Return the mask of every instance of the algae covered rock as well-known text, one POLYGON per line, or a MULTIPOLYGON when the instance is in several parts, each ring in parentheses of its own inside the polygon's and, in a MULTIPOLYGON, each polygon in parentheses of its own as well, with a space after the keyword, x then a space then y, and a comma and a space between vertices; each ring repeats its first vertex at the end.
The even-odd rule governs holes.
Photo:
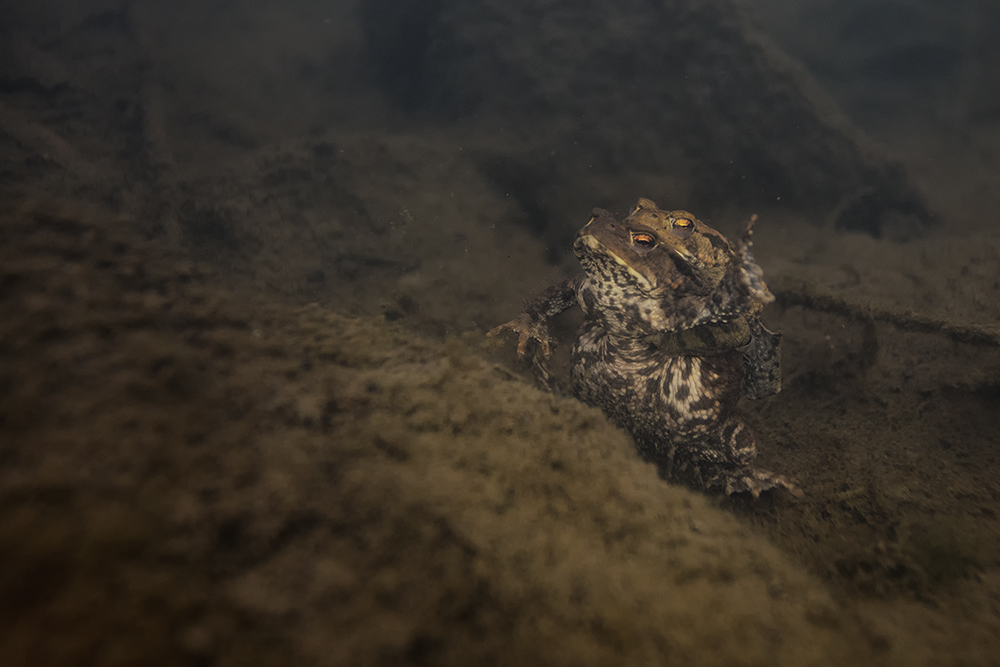
POLYGON ((728 207, 787 208, 820 220, 832 218, 837 225, 878 235, 888 227, 919 226, 933 217, 902 166, 872 147, 843 117, 798 65, 754 32, 733 4, 725 0, 669 0, 653 3, 636 0, 612 4, 591 0, 573 3, 485 0, 402 3, 374 0, 360 5, 367 27, 367 49, 383 84, 403 109, 416 116, 466 122, 472 131, 493 138, 469 137, 481 149, 481 166, 520 201, 538 226, 562 223, 567 206, 623 208, 643 191, 676 195, 675 205, 712 211, 728 207))

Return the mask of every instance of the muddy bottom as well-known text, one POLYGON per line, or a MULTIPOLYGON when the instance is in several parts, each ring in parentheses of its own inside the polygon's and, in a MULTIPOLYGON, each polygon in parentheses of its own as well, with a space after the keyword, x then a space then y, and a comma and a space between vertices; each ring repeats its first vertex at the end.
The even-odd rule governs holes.
POLYGON ((988 664, 1000 626, 995 456, 997 352, 982 345, 794 306, 773 308, 768 324, 786 333, 786 381, 782 394, 745 407, 761 444, 760 464, 798 478, 807 495, 765 494, 759 501, 699 495, 666 483, 637 457, 629 439, 595 410, 537 389, 490 358, 510 359, 474 331, 438 343, 380 319, 349 319, 322 305, 300 306, 226 287, 213 271, 156 242, 143 242, 116 220, 71 207, 33 203, 2 217, 3 375, 2 539, 3 647, 12 664, 263 664, 488 663, 605 664, 667 659, 693 664, 988 664))

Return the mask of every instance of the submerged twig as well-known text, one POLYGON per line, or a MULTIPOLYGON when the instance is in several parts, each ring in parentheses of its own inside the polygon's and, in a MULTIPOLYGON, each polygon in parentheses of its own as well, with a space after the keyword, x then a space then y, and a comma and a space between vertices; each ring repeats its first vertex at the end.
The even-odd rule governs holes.
POLYGON ((856 303, 837 295, 822 290, 807 281, 797 280, 785 280, 780 284, 770 286, 778 302, 784 305, 798 305, 815 310, 841 315, 864 322, 876 321, 889 323, 905 331, 942 334, 957 342, 1000 347, 1000 327, 959 323, 914 312, 907 309, 893 309, 876 307, 870 304, 856 303))

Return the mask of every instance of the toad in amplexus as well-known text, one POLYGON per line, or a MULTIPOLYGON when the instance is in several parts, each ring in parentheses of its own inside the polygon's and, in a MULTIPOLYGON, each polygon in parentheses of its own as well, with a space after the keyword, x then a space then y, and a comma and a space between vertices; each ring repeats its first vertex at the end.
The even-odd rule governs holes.
POLYGON ((597 407, 633 437, 641 457, 656 464, 664 477, 699 489, 751 493, 755 498, 763 490, 779 487, 801 496, 798 487, 786 477, 753 467, 756 441, 735 408, 742 395, 754 400, 780 391, 780 335, 768 331, 758 319, 763 306, 773 300, 751 251, 752 219, 740 241, 734 244, 686 211, 663 211, 648 199, 640 199, 634 210, 621 222, 606 210, 595 209, 589 222, 579 231, 573 248, 583 268, 582 274, 550 288, 530 301, 521 315, 489 332, 491 336, 506 330, 519 334, 518 353, 524 355, 532 345, 538 345, 537 363, 542 374, 552 343, 546 320, 578 303, 585 317, 572 351, 570 376, 575 397, 597 407))

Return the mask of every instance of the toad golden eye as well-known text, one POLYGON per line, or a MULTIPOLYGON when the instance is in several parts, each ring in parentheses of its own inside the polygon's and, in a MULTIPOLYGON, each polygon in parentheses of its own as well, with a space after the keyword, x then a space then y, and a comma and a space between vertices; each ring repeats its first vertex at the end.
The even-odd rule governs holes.
POLYGON ((690 230, 693 226, 693 221, 689 219, 685 218, 679 218, 673 221, 673 225, 674 229, 678 231, 685 231, 690 230))
POLYGON ((652 247, 656 245, 655 239, 651 234, 643 232, 631 232, 631 240, 634 246, 635 245, 646 247, 652 247))

